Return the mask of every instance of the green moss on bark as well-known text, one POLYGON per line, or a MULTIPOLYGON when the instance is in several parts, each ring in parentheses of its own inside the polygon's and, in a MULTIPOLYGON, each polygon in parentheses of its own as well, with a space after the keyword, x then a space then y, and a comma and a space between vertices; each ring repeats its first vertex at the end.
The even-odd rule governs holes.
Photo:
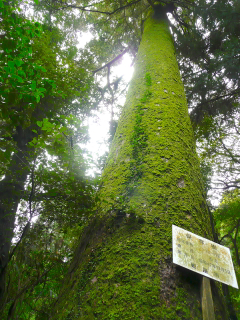
POLYGON ((55 314, 57 319, 139 319, 143 320, 154 319, 202 319, 200 301, 200 281, 197 275, 172 265, 172 224, 182 227, 207 238, 212 239, 209 216, 204 198, 203 189, 192 129, 189 118, 183 85, 180 77, 173 44, 167 23, 164 19, 159 20, 150 15, 145 23, 143 37, 139 50, 134 74, 126 100, 126 104, 121 117, 102 179, 97 218, 104 226, 98 234, 95 229, 89 238, 88 246, 76 253, 76 267, 68 278, 65 289, 56 305, 55 314))

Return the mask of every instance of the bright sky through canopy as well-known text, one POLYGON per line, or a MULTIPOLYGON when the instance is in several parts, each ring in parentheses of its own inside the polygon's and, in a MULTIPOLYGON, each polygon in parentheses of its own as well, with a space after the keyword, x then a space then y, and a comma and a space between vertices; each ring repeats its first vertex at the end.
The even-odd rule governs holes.
MULTIPOLYGON (((105 107, 100 107, 101 110, 94 113, 94 117, 88 119, 89 130, 90 140, 86 146, 92 157, 94 162, 108 150, 108 145, 106 144, 106 140, 108 136, 109 128, 109 124, 111 116, 109 110, 105 107)), ((122 79, 127 84, 131 79, 134 69, 132 65, 132 60, 127 52, 121 59, 121 63, 116 66, 111 66, 111 79, 114 76, 119 77, 123 76, 122 79)), ((79 43, 78 48, 82 48, 93 38, 90 32, 78 34, 79 43)), ((126 98, 123 98, 118 101, 119 105, 123 106, 126 98)), ((94 174, 94 169, 89 171, 90 174, 94 174)), ((105 86, 106 79, 103 79, 104 83, 105 86)))

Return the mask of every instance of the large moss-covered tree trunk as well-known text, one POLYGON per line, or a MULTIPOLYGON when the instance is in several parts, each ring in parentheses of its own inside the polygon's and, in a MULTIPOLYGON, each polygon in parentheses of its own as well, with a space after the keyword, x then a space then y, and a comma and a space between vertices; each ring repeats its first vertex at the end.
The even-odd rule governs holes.
MULTIPOLYGON (((143 320, 154 319, 202 319, 200 299, 200 276, 192 272, 172 265, 172 223, 212 240, 212 233, 200 175, 198 159, 183 86, 180 76, 173 43, 166 19, 160 11, 150 14, 144 25, 144 31, 138 54, 135 71, 106 166, 103 174, 96 217, 83 235, 67 277, 64 288, 55 306, 52 319, 139 319, 143 320)), ((221 312, 219 319, 225 319, 224 311, 216 285, 213 289, 217 316, 221 312)))

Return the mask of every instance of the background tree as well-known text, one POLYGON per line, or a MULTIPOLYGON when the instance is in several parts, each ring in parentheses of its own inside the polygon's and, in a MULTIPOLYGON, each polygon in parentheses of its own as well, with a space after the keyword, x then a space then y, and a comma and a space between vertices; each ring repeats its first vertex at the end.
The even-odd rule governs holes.
MULTIPOLYGON (((27 177, 31 176, 32 189, 29 198, 32 202, 34 191, 35 168, 39 166, 39 155, 51 146, 52 151, 63 159, 67 137, 73 151, 73 144, 78 143, 76 138, 74 142, 74 129, 77 138, 77 123, 74 119, 80 112, 79 105, 86 101, 91 81, 81 66, 77 66, 66 51, 59 50, 59 45, 64 40, 65 45, 69 45, 56 28, 50 32, 43 29, 39 23, 27 19, 21 15, 18 2, 14 3, 15 7, 8 5, 1 0, 1 11, 3 18, 1 22, 1 43, 2 47, 1 56, 1 167, 2 179, 0 183, 1 196, 0 201, 1 224, 0 240, 2 244, 0 256, 1 270, 0 295, 3 299, 5 275, 12 238, 16 213, 20 199, 26 197, 24 187, 27 177)), ((86 113, 87 109, 86 102, 81 114, 86 113)), ((31 209, 28 218, 28 224, 32 219, 31 209)), ((81 140, 87 133, 82 134, 78 131, 81 140)))
MULTIPOLYGON (((239 189, 235 189, 230 191, 226 191, 223 195, 222 200, 218 208, 215 210, 214 215, 216 223, 216 228, 218 232, 219 236, 219 243, 230 248, 232 255, 237 277, 239 283, 239 262, 240 264, 239 255, 239 246, 240 248, 239 240, 239 228, 240 224, 239 215, 239 189)), ((239 291, 229 288, 232 298, 233 303, 236 310, 237 314, 239 314, 239 291)), ((223 288, 226 293, 227 288, 223 288)), ((229 298, 228 294, 227 296, 228 300, 229 298)))

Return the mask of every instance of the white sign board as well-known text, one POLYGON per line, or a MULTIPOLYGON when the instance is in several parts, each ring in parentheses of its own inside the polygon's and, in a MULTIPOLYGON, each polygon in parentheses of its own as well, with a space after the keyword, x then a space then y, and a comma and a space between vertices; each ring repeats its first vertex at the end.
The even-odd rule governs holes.
POLYGON ((238 288, 236 277, 229 249, 223 246, 204 238, 178 227, 172 224, 173 257, 173 263, 179 265, 208 277, 224 283, 233 287, 238 288))

